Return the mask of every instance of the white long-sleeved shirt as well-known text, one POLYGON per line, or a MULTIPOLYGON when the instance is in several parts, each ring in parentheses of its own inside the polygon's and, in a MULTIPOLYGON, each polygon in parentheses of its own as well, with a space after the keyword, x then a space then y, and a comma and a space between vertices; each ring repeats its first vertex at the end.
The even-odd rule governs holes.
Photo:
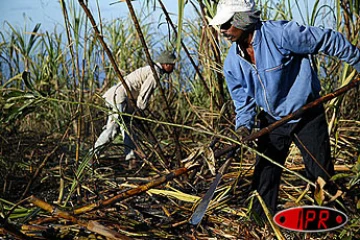
MULTIPOLYGON (((146 108, 151 96, 157 85, 156 81, 150 66, 145 66, 134 71, 125 77, 124 79, 133 97, 136 101, 137 107, 142 110, 146 108)), ((107 103, 114 107, 122 103, 128 99, 127 93, 122 83, 121 82, 113 86, 108 90, 104 93, 103 97, 107 103)), ((160 75, 162 73, 162 69, 160 64, 156 64, 155 68, 160 75)))

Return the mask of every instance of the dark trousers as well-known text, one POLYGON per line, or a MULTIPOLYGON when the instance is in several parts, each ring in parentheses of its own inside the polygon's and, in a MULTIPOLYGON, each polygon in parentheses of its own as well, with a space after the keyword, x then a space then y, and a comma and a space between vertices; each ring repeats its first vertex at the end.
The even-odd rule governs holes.
MULTIPOLYGON (((288 154, 292 140, 300 150, 305 164, 306 172, 306 177, 313 182, 320 176, 326 180, 334 174, 334 167, 330 155, 330 147, 328 131, 328 126, 326 121, 323 106, 313 109, 305 113, 300 121, 296 123, 289 123, 279 127, 270 133, 259 138, 258 141, 258 151, 262 153, 279 164, 283 165, 288 154), (313 158, 317 159, 314 162, 313 158)), ((273 164, 269 161, 259 156, 257 156, 252 185, 253 189, 258 191, 272 214, 276 212, 277 199, 282 169, 273 164)), ((263 112, 258 115, 260 122, 260 128, 264 128, 276 121, 269 115, 263 112)), ((252 209, 261 217, 264 217, 264 213, 259 203, 256 198, 252 209)))

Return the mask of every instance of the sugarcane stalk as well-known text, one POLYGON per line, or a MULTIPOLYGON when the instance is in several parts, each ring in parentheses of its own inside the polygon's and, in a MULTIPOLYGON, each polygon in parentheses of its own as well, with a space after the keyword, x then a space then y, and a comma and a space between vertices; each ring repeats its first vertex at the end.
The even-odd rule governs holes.
POLYGON ((60 209, 42 200, 35 197, 36 196, 32 196, 27 200, 36 206, 50 213, 54 216, 60 218, 70 221, 88 229, 88 230, 106 237, 108 237, 112 239, 131 239, 126 236, 122 235, 117 232, 106 227, 95 221, 85 221, 77 218, 71 214, 60 209))
POLYGON ((264 210, 264 212, 278 240, 285 240, 285 238, 281 232, 279 227, 275 224, 272 218, 271 214, 266 205, 264 201, 260 195, 256 190, 255 193, 254 193, 258 200, 264 210))
POLYGON ((15 238, 13 239, 27 240, 34 239, 27 236, 20 231, 18 230, 16 226, 10 223, 5 219, 0 216, 0 235, 6 235, 4 234, 10 235, 13 237, 15 238))
POLYGON ((43 161, 38 168, 37 168, 35 173, 27 185, 25 190, 22 195, 20 199, 24 199, 26 195, 30 189, 30 188, 37 177, 38 177, 42 170, 45 166, 50 158, 56 151, 59 147, 60 146, 56 146, 51 152, 47 154, 43 161))
POLYGON ((108 47, 104 40, 104 39, 98 28, 94 18, 92 14, 86 5, 83 0, 78 0, 79 4, 80 4, 91 23, 95 33, 95 35, 101 44, 105 51, 116 74, 123 85, 126 91, 126 92, 130 99, 134 99, 129 88, 126 83, 125 80, 118 67, 111 51, 108 47))
POLYGON ((136 195, 138 195, 162 184, 171 180, 196 168, 200 166, 196 165, 195 165, 188 168, 180 168, 175 170, 164 176, 157 178, 153 181, 148 183, 126 191, 108 199, 102 200, 100 200, 96 202, 82 207, 74 210, 74 214, 76 215, 92 211, 96 209, 102 208, 115 203, 136 195))

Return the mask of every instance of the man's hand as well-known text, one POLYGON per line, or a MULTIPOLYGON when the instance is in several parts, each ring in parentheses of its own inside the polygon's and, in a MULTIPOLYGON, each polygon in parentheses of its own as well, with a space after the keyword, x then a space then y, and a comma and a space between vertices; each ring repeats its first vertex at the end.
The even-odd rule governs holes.
POLYGON ((241 141, 245 138, 250 135, 251 131, 246 127, 244 126, 239 127, 237 130, 236 128, 236 133, 237 137, 239 140, 240 141, 241 141))

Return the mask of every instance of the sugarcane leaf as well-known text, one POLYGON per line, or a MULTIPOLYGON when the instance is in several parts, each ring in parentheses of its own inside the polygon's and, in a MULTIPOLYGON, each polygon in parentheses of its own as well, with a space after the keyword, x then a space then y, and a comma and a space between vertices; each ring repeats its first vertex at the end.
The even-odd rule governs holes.
POLYGON ((177 40, 176 49, 178 54, 180 51, 182 38, 180 37, 182 36, 183 22, 184 13, 185 1, 183 0, 178 0, 178 25, 177 36, 177 40))
POLYGON ((30 72, 24 71, 22 74, 22 78, 27 88, 32 91, 35 91, 35 89, 32 83, 31 84, 30 76, 30 72))
POLYGON ((41 24, 39 23, 37 24, 36 24, 31 34, 28 44, 26 51, 27 54, 29 54, 32 48, 33 48, 36 41, 38 37, 37 33, 40 28, 41 24))

